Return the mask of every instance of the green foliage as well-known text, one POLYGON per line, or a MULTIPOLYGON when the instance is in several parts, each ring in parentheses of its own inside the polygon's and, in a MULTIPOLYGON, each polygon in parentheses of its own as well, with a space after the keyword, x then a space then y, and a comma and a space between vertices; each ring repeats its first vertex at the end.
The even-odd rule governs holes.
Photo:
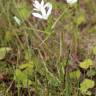
MULTIPOLYGON (((18 5, 17 3, 18 12, 21 20, 25 20, 28 19, 29 15, 30 17, 31 11, 31 7, 25 2, 27 1, 22 2, 22 0, 18 5)), ((17 17, 18 17, 18 16, 17 15, 17 17)))
POLYGON ((96 55, 96 46, 94 46, 92 50, 94 55, 96 55))
POLYGON ((75 19, 74 17, 74 22, 77 23, 75 24, 79 26, 81 24, 86 22, 86 18, 85 14, 81 9, 79 13, 76 17, 75 19))
MULTIPOLYGON (((28 89, 28 96, 32 96, 30 91, 32 91, 32 95, 41 96, 81 96, 81 92, 83 96, 88 95, 94 95, 95 85, 94 81, 89 79, 85 79, 85 77, 91 78, 95 80, 96 73, 95 64, 92 67, 94 60, 95 62, 96 49, 94 45, 96 44, 96 31, 96 1, 94 0, 85 0, 83 3, 83 0, 79 0, 78 4, 76 5, 70 6, 66 4, 64 0, 43 0, 52 3, 53 7, 52 13, 50 17, 45 21, 37 19, 38 18, 33 19, 32 16, 32 3, 28 3, 34 0, 0 0, 0 47, 1 45, 0 54, 0 90, 0 92, 3 96, 3 92, 4 94, 6 90, 9 90, 8 93, 12 93, 8 96, 14 96, 12 88, 14 87, 10 80, 14 81, 13 80, 13 74, 14 76, 14 80, 17 87, 21 88, 27 91, 28 89), (27 21, 22 24, 22 26, 18 26, 14 23, 17 19, 17 24, 19 19, 21 24, 23 21, 27 21), (7 55, 5 54, 11 50, 9 47, 1 47, 4 46, 10 46, 13 50, 7 55), (78 62, 83 60, 85 60, 79 64, 81 65, 79 67, 77 64, 78 62), (2 74, 8 74, 8 78, 7 80, 5 75, 4 77, 2 74), (80 70, 84 69, 82 73, 81 72, 78 67, 83 68, 80 70), (18 17, 15 21, 14 16, 18 17), (84 59, 89 57, 93 59, 84 59), (92 48, 91 52, 89 52, 90 48, 92 48), (84 80, 81 84, 80 83, 81 80, 84 80), (90 88, 92 90, 92 94, 90 90, 90 88), (6 85, 10 85, 11 86, 6 86, 6 85), (94 46, 93 48, 91 47, 94 46), (28 62, 31 61, 33 62, 28 62), (25 64, 23 63, 26 62, 25 64), (6 83, 4 82, 7 81, 6 83), (79 89, 80 86, 80 91, 79 89)), ((21 94, 20 95, 24 96, 25 91, 21 94)), ((15 90, 15 93, 17 93, 17 90, 15 90)), ((16 94, 16 96, 20 96, 18 95, 16 94)))
POLYGON ((90 33, 96 33, 96 26, 94 26, 87 31, 90 33))
POLYGON ((52 30, 51 27, 52 27, 53 19, 54 18, 50 17, 47 23, 49 25, 45 28, 45 32, 46 31, 49 35, 52 30), (48 32, 49 32, 50 33, 48 33, 48 32))
POLYGON ((69 73, 71 79, 79 79, 80 77, 80 73, 81 75, 80 70, 75 70, 77 71, 71 71, 73 72, 69 73))
POLYGON ((60 82, 58 78, 51 73, 48 73, 47 76, 48 82, 50 85, 50 86, 54 87, 59 86, 60 82))
POLYGON ((87 90, 94 87, 95 86, 95 82, 92 80, 88 79, 84 79, 84 80, 80 85, 80 90, 83 95, 85 94, 86 95, 91 95, 91 91, 87 90))
POLYGON ((31 51, 31 49, 27 49, 29 50, 25 50, 24 54, 25 52, 25 60, 27 61, 31 60, 31 54, 32 56, 31 51))
POLYGON ((12 66, 8 66, 8 63, 4 61, 0 61, 0 72, 1 76, 0 74, 1 77, 2 73, 5 74, 3 73, 7 74, 11 75, 9 76, 13 75, 14 70, 13 70, 12 66))
POLYGON ((12 32, 8 31, 4 33, 6 34, 5 35, 4 38, 6 42, 11 41, 13 40, 13 36, 14 36, 12 32))
POLYGON ((87 76, 90 77, 96 76, 96 70, 95 69, 91 69, 87 71, 87 76))
POLYGON ((24 64, 20 65, 18 69, 15 70, 14 79, 17 83, 17 87, 21 87, 26 88, 31 85, 32 85, 32 81, 28 78, 30 78, 31 75, 32 77, 32 73, 33 69, 32 71, 33 67, 32 62, 31 62, 24 64))
POLYGON ((21 87, 26 88, 30 85, 32 84, 31 80, 29 80, 26 74, 20 70, 18 69, 16 69, 14 77, 14 79, 17 83, 17 87, 21 87))
POLYGON ((86 69, 90 68, 91 65, 93 65, 93 63, 91 59, 85 59, 84 61, 80 63, 80 67, 84 69, 86 69))
POLYGON ((8 47, 3 47, 1 48, 0 49, 0 60, 4 59, 6 55, 6 53, 10 51, 12 49, 8 47))

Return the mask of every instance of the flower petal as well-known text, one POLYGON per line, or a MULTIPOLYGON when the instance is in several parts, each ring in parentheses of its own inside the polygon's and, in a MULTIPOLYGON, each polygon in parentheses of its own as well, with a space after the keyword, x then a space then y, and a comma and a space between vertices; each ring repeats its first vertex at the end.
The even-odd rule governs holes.
POLYGON ((38 9, 35 8, 32 10, 36 11, 40 11, 38 9))
POLYGON ((46 10, 43 6, 41 9, 41 12, 42 16, 46 16, 46 10))
POLYGON ((38 2, 38 0, 35 0, 33 5, 34 7, 34 9, 33 10, 37 12, 35 13, 36 12, 32 13, 32 15, 41 19, 43 19, 47 20, 49 15, 51 14, 52 8, 52 4, 50 3, 46 3, 44 6, 44 0, 41 0, 41 3, 38 2), (46 10, 47 7, 48 10, 46 10))
POLYGON ((35 8, 40 10, 40 3, 36 0, 35 0, 33 5, 35 8))
POLYGON ((38 18, 43 19, 42 15, 38 13, 32 13, 32 15, 38 18))
POLYGON ((41 1, 41 6, 44 6, 44 0, 41 1))
POLYGON ((50 14, 51 14, 52 8, 52 4, 50 3, 46 3, 44 7, 44 8, 48 8, 47 15, 46 13, 47 19, 50 14))
POLYGON ((67 3, 72 4, 76 3, 78 0, 67 0, 67 3))

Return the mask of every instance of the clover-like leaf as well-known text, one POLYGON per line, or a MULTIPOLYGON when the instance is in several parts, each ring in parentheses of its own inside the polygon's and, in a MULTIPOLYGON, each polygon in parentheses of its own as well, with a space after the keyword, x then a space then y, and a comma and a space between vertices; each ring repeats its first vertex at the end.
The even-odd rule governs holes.
POLYGON ((74 71, 69 74, 71 79, 79 79, 80 77, 80 70, 75 70, 77 71, 74 71))
POLYGON ((93 63, 91 59, 88 59, 84 60, 84 61, 80 63, 80 67, 84 69, 88 69, 92 64, 93 66, 93 63))
POLYGON ((17 86, 18 87, 22 87, 26 88, 28 86, 32 84, 31 80, 29 79, 28 78, 27 74, 26 74, 20 70, 18 69, 16 69, 15 71, 14 78, 15 82, 16 80, 17 86))
POLYGON ((28 63, 20 65, 19 68, 24 71, 22 72, 24 73, 28 76, 31 77, 33 72, 33 63, 32 62, 28 62, 28 63))
POLYGON ((80 85, 80 90, 82 94, 85 94, 90 95, 91 93, 92 92, 88 91, 88 89, 93 88, 95 86, 95 82, 92 80, 88 79, 84 79, 82 83, 80 85))
POLYGON ((94 69, 90 69, 92 70, 88 70, 86 75, 89 77, 96 76, 96 70, 94 69))
POLYGON ((3 47, 1 48, 0 49, 0 60, 4 59, 7 52, 8 52, 12 49, 8 47, 3 47))

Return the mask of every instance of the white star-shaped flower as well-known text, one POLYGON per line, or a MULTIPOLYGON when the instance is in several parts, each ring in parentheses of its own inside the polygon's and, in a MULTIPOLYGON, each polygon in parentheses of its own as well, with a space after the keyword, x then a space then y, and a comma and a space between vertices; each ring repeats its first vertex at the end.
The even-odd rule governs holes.
POLYGON ((49 3, 44 4, 44 1, 42 0, 40 4, 39 1, 35 0, 33 3, 34 9, 32 10, 36 11, 32 13, 32 15, 38 18, 42 19, 47 20, 50 14, 51 14, 52 8, 52 4, 48 2, 49 3))
POLYGON ((74 4, 78 2, 78 0, 67 0, 65 1, 69 4, 74 4))

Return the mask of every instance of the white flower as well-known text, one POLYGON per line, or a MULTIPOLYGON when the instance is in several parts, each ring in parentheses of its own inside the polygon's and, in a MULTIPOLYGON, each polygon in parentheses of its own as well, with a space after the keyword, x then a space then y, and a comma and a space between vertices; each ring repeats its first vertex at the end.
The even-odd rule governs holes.
POLYGON ((52 4, 50 3, 49 2, 44 5, 44 1, 42 0, 40 4, 39 1, 35 0, 33 5, 34 7, 34 9, 32 10, 36 11, 32 13, 32 15, 38 18, 42 19, 47 20, 50 14, 51 14, 52 8, 52 4))
POLYGON ((69 4, 73 4, 79 1, 77 0, 67 0, 65 1, 69 4))

